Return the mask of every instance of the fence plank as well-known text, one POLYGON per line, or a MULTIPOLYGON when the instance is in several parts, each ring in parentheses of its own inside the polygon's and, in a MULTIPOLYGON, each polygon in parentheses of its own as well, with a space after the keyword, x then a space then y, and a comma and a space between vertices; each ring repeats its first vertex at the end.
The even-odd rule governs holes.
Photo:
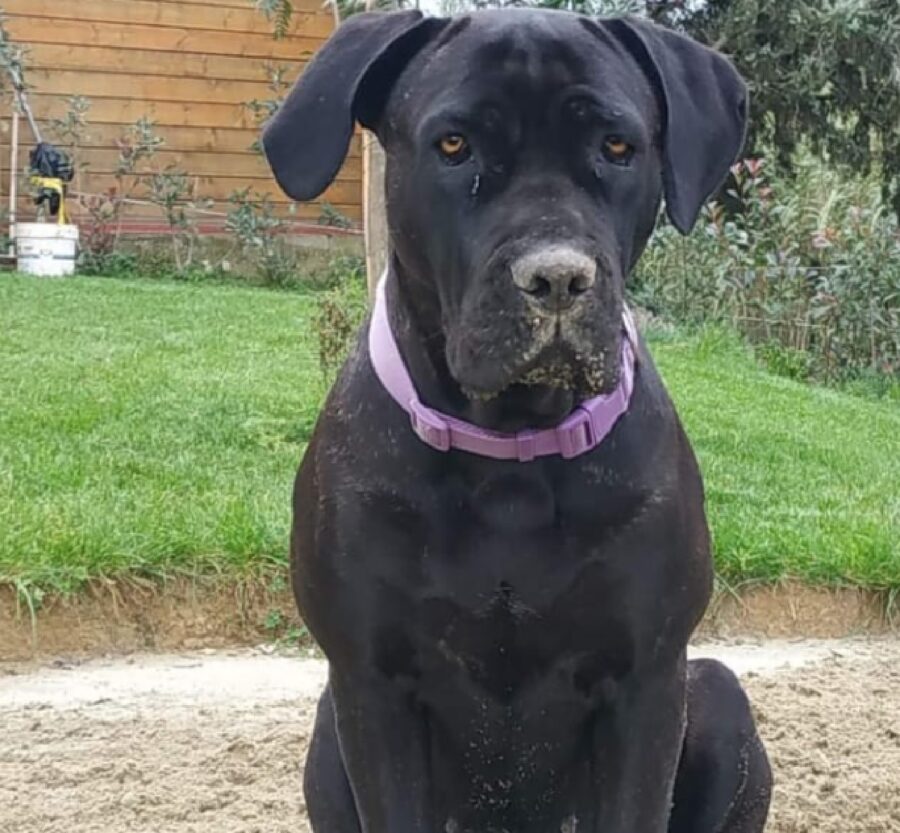
MULTIPOLYGON (((186 152, 171 150, 161 150, 156 153, 152 163, 155 169, 162 171, 169 166, 188 170, 191 176, 240 178, 270 180, 269 169, 264 159, 259 154, 211 152, 186 152)), ((86 177, 102 174, 114 174, 118 166, 119 152, 114 149, 90 147, 80 148, 77 156, 86 177)), ((361 177, 361 159, 349 159, 340 171, 336 181, 360 183, 361 177)))
MULTIPOLYGON (((83 71, 87 68, 94 72, 133 73, 139 70, 144 74, 166 77, 261 82, 266 83, 268 79, 264 62, 237 57, 181 52, 160 53, 156 51, 139 49, 120 49, 103 46, 90 46, 71 44, 41 43, 32 40, 29 64, 33 69, 83 71)), ((286 80, 293 81, 298 75, 302 66, 311 58, 321 41, 305 40, 292 60, 279 59, 277 65, 286 69, 286 80)))
MULTIPOLYGON (((165 140, 164 149, 168 151, 188 151, 210 153, 246 153, 258 138, 260 131, 255 128, 169 126, 156 126, 156 133, 165 140)), ((127 131, 129 126, 117 123, 105 124, 97 122, 93 108, 87 113, 90 121, 84 146, 90 148, 115 149, 117 140, 127 131)), ((60 118, 65 112, 64 100, 58 99, 43 111, 49 118, 60 118)), ((351 142, 348 160, 357 160, 355 164, 359 168, 360 138, 356 135, 351 142)), ((58 135, 47 119, 38 119, 39 124, 55 142, 58 135)))
POLYGON ((194 78, 162 79, 152 75, 46 69, 40 69, 29 72, 29 80, 35 93, 70 95, 72 90, 77 89, 79 94, 89 98, 100 97, 113 97, 138 99, 142 101, 180 101, 194 103, 214 102, 222 104, 242 104, 255 99, 264 99, 272 97, 264 82, 207 80, 194 78))
POLYGON ((311 47, 316 48, 324 40, 325 34, 276 40, 267 34, 245 34, 153 26, 64 19, 56 21, 24 15, 8 15, 7 28, 13 40, 22 43, 82 44, 86 46, 105 46, 128 50, 143 50, 185 52, 215 55, 248 57, 262 60, 295 60, 311 47))
MULTIPOLYGON (((273 203, 275 214, 286 219, 317 223, 322 220, 322 210, 319 203, 311 203, 292 206, 286 203, 273 203)), ((160 224, 164 222, 164 217, 160 210, 152 205, 128 205, 123 215, 133 221, 138 219, 160 224)), ((213 214, 198 214, 195 218, 198 222, 223 223, 230 206, 226 200, 215 201, 212 207, 213 214)), ((66 206, 75 222, 85 224, 89 222, 88 214, 79 204, 75 197, 70 197, 66 206)), ((331 203, 332 207, 357 224, 362 220, 360 205, 356 204, 344 205, 331 203)), ((19 198, 17 210, 20 216, 34 217, 34 204, 28 196, 19 198)))
MULTIPOLYGON (((259 195, 268 195, 273 203, 289 205, 291 200, 285 196, 270 177, 224 176, 191 175, 188 180, 194 197, 211 199, 217 201, 226 201, 234 191, 251 186, 259 195)), ((358 200, 360 187, 359 180, 337 180, 330 186, 320 199, 336 205, 349 205, 358 200)), ((118 181, 112 173, 97 173, 91 172, 85 178, 84 189, 90 193, 103 193, 118 186, 118 181)), ((146 187, 140 187, 133 193, 143 199, 146 192, 146 187)), ((8 164, 2 168, 4 181, 8 179, 8 164)), ((148 173, 137 177, 145 184, 150 177, 148 173)))
MULTIPOLYGON (((246 9, 249 3, 253 2, 253 0, 159 0, 159 2, 172 4, 223 7, 246 9)), ((296 10, 313 12, 321 10, 323 3, 319 0, 291 0, 293 8, 296 10)))

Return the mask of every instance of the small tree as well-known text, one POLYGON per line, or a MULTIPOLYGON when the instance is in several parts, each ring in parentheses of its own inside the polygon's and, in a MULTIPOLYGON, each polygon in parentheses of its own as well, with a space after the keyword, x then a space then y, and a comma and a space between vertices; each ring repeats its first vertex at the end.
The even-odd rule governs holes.
MULTIPOLYGON (((274 36, 279 39, 284 37, 288 34, 293 16, 294 8, 292 0, 254 0, 256 8, 272 22, 274 36)), ((326 0, 325 5, 333 8, 336 24, 356 13, 369 10, 388 10, 397 8, 406 4, 392 0, 342 0, 326 0)))
POLYGON ((688 7, 684 0, 646 0, 648 14, 662 24, 676 27, 731 56, 751 87, 751 132, 748 153, 775 157, 783 170, 789 170, 795 150, 804 143, 821 158, 847 166, 864 175, 874 169, 881 176, 883 195, 900 214, 900 4, 895 0, 797 0, 787 4, 779 0, 711 0, 688 7))
POLYGON ((278 39, 285 37, 289 30, 294 9, 291 0, 255 0, 256 8, 266 16, 273 24, 273 34, 278 39))
POLYGON ((16 83, 25 89, 25 63, 27 52, 25 48, 12 41, 6 28, 6 14, 0 8, 0 94, 7 94, 11 92, 11 79, 17 79, 16 83))

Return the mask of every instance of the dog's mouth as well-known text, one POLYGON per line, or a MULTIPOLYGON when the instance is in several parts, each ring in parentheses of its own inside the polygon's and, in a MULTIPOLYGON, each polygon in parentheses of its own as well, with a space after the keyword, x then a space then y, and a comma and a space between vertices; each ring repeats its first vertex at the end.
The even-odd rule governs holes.
POLYGON ((474 402, 487 403, 502 398, 512 405, 519 401, 533 405, 565 395, 568 400, 580 400, 607 393, 618 384, 618 360, 612 361, 606 350, 595 350, 589 353, 582 352, 563 342, 554 342, 509 375, 508 381, 489 388, 462 385, 462 391, 468 399, 474 402))
POLYGON ((576 308, 564 313, 542 314, 528 306, 519 310, 507 299, 504 303, 475 305, 447 328, 446 355, 447 367, 470 406, 499 404, 500 410, 511 412, 519 405, 524 415, 533 412, 538 416, 544 411, 558 413, 563 404, 569 403, 569 412, 578 402, 612 392, 620 381, 623 332, 615 298, 602 300, 588 299, 576 308))

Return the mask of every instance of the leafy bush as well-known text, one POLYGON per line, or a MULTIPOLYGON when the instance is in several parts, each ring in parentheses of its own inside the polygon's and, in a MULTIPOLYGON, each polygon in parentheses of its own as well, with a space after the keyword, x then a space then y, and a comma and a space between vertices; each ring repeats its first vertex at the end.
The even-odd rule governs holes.
POLYGON ((247 276, 232 273, 232 263, 222 255, 224 242, 211 238, 199 238, 192 262, 186 266, 176 261, 170 241, 166 236, 139 240, 129 239, 122 241, 114 251, 95 253, 83 250, 79 255, 78 270, 81 274, 100 277, 173 281, 196 283, 201 282, 214 284, 247 282, 247 276))
MULTIPOLYGON (((345 359, 365 318, 368 305, 364 263, 359 262, 355 268, 344 272, 342 283, 319 296, 314 324, 318 347, 320 369, 326 379, 333 376, 345 359)), ((349 259, 337 264, 338 269, 350 266, 349 259)))
POLYGON ((263 284, 275 286, 289 286, 297 281, 297 258, 294 250, 285 238, 286 222, 277 215, 268 195, 259 195, 249 188, 233 192, 229 200, 231 204, 225 227, 236 239, 241 255, 250 263, 253 270, 263 284))
POLYGON ((140 274, 146 274, 139 266, 138 258, 131 252, 93 250, 89 248, 82 248, 79 254, 77 266, 79 273, 88 276, 115 277, 130 277, 140 274))
MULTIPOLYGON (((255 99, 244 102, 245 107, 254 121, 257 127, 261 128, 277 111, 283 100, 290 85, 287 79, 289 69, 283 66, 264 62, 262 68, 267 82, 267 86, 272 97, 267 99, 255 99)), ((261 146, 258 140, 250 148, 262 154, 261 146)))
POLYGON ((862 180, 848 180, 807 160, 799 161, 791 183, 767 173, 764 160, 746 160, 734 169, 735 188, 727 194, 739 208, 729 216, 720 204, 709 205, 695 234, 683 239, 669 226, 661 228, 642 259, 632 287, 635 298, 653 312, 689 323, 714 322, 730 324, 759 346, 765 363, 787 375, 835 380, 850 378, 865 372, 891 376, 900 370, 900 232, 895 215, 882 203, 877 188, 862 180))
POLYGON ((785 346, 775 341, 771 341, 758 346, 756 350, 756 354, 766 368, 774 374, 797 380, 804 380, 810 377, 813 370, 811 356, 808 352, 785 346))
POLYGON ((147 197, 161 212, 169 228, 169 237, 172 249, 172 253, 177 273, 184 274, 194 265, 194 257, 199 237, 195 219, 197 210, 207 210, 211 202, 197 196, 195 188, 188 174, 171 164, 163 169, 154 170, 147 181, 147 197))
POLYGON ((320 205, 320 215, 317 221, 319 225, 345 229, 349 229, 353 227, 353 221, 330 203, 323 200, 320 205))
POLYGON ((83 180, 83 173, 88 166, 81 158, 81 151, 88 138, 88 116, 91 106, 91 102, 88 98, 78 95, 74 95, 66 98, 66 112, 62 118, 49 120, 49 131, 58 146, 62 147, 74 162, 74 172, 73 186, 76 191, 82 191, 83 180))

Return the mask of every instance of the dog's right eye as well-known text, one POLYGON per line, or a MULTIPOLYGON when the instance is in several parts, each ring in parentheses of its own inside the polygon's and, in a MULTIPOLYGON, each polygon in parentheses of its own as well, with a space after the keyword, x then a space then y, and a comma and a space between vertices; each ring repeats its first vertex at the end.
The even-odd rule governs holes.
POLYGON ((465 137, 459 134, 453 133, 443 136, 438 142, 438 150, 445 161, 451 164, 458 164, 465 161, 470 155, 470 149, 465 137))
POLYGON ((634 147, 617 136, 611 136, 604 139, 603 152, 606 159, 614 164, 621 165, 627 165, 634 153, 634 147))

